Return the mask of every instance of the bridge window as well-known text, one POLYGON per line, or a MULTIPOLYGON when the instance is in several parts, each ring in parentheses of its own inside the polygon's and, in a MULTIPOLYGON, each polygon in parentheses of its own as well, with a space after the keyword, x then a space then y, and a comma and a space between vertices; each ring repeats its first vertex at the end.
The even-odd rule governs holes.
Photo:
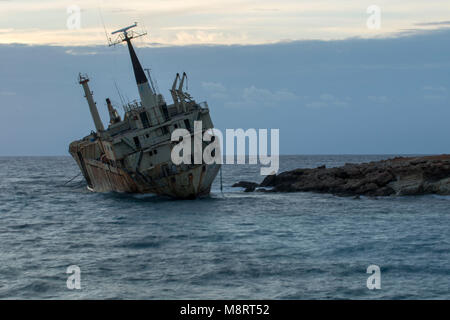
POLYGON ((148 117, 147 112, 141 112, 140 115, 141 121, 144 128, 146 128, 150 127, 150 125, 148 117))
POLYGON ((189 119, 185 119, 184 122, 185 126, 188 131, 191 131, 191 127, 189 119))
POLYGON ((139 137, 137 137, 137 136, 133 138, 136 148, 140 149, 141 147, 141 146, 140 142, 139 137))

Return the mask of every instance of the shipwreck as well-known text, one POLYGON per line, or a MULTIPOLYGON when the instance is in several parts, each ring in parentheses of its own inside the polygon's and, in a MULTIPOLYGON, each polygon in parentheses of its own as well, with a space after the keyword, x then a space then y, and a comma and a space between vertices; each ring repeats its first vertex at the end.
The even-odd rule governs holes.
POLYGON ((87 75, 79 74, 79 82, 83 88, 96 130, 87 136, 70 144, 69 151, 77 163, 86 181, 88 189, 95 192, 150 193, 183 199, 191 199, 209 194, 214 180, 220 168, 220 163, 190 163, 174 164, 171 159, 171 151, 179 141, 171 141, 171 133, 178 128, 186 129, 190 134, 182 139, 194 139, 194 121, 202 121, 202 131, 211 130, 213 126, 207 102, 198 103, 182 88, 186 78, 186 73, 176 75, 173 85, 170 91, 174 103, 168 105, 163 97, 156 89, 149 70, 146 75, 133 47, 131 39, 147 34, 133 31, 136 24, 113 32, 118 38, 109 45, 125 42, 129 52, 136 81, 140 99, 123 104, 124 114, 123 119, 109 98, 105 98, 110 118, 109 125, 105 128, 100 117, 94 97, 89 87, 89 79, 87 75))

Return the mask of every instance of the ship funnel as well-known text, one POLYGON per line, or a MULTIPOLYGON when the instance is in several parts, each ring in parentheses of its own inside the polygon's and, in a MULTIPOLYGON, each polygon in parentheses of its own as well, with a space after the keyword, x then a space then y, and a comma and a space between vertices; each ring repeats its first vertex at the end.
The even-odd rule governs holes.
POLYGON ((96 104, 94 101, 92 93, 90 90, 89 85, 88 86, 89 79, 87 75, 83 75, 79 74, 79 82, 82 86, 84 90, 85 94, 89 107, 97 132, 99 132, 104 131, 104 127, 100 118, 96 104))
POLYGON ((121 121, 121 118, 116 109, 113 107, 109 98, 106 98, 106 101, 109 114, 110 118, 110 125, 117 123, 121 121))

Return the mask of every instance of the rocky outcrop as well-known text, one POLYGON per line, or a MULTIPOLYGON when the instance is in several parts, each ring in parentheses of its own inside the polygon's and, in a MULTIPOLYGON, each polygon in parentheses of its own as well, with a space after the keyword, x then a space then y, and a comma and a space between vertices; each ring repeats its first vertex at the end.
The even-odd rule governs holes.
POLYGON ((242 182, 232 185, 245 187, 247 192, 256 190, 270 192, 312 192, 329 193, 347 196, 359 195, 372 196, 407 195, 435 194, 450 195, 450 155, 441 155, 439 156, 411 157, 398 157, 386 160, 359 164, 346 164, 342 167, 328 168, 324 166, 312 169, 298 169, 281 173, 277 175, 267 176, 260 185, 249 182, 242 182))
POLYGON ((255 191, 256 187, 260 186, 257 183, 245 181, 240 181, 240 182, 233 184, 232 187, 240 187, 245 188, 244 192, 251 192, 255 191))

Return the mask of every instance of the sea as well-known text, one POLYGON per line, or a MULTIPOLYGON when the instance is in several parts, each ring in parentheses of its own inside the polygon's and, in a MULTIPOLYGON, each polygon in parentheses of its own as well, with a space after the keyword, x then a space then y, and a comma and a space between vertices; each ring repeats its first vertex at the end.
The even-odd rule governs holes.
MULTIPOLYGON (((450 197, 433 195, 396 197, 357 198, 313 193, 246 193, 240 188, 231 188, 233 183, 243 180, 262 182, 259 165, 223 165, 222 179, 216 177, 210 197, 194 200, 173 200, 159 196, 112 193, 95 193, 88 191, 73 158, 64 157, 0 157, 0 299, 450 299, 450 197)), ((324 165, 330 167, 389 158, 394 155, 310 155, 280 156, 280 171, 324 165)))

